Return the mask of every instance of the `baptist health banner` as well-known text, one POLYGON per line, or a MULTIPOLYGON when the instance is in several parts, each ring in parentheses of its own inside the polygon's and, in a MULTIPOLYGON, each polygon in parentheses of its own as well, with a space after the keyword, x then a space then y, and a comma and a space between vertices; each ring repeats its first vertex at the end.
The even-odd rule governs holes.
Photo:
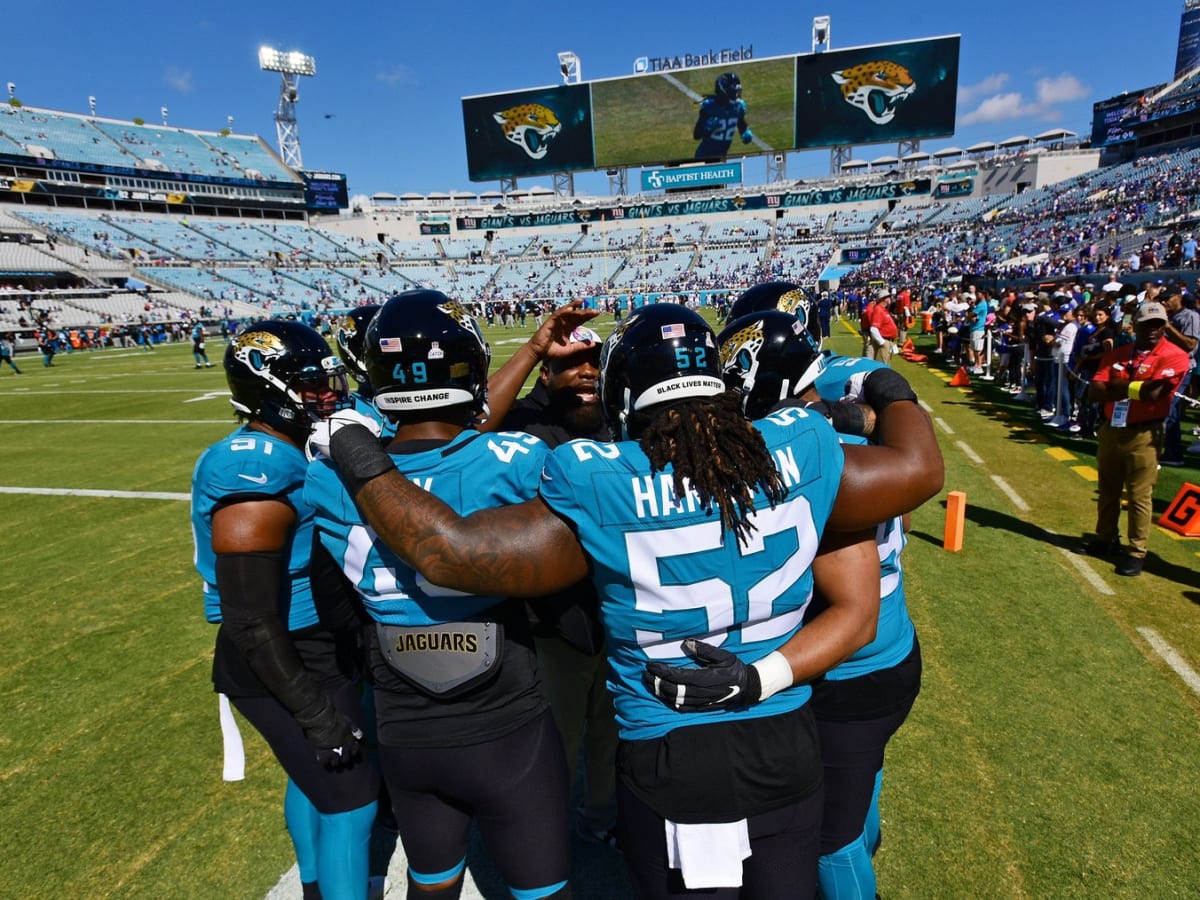
POLYGON ((617 223, 652 218, 673 217, 782 208, 787 208, 898 199, 905 197, 930 195, 932 183, 928 178, 876 184, 742 197, 728 197, 646 203, 629 206, 580 208, 552 212, 456 218, 458 230, 496 229, 604 222, 617 223))
POLYGON ((742 163, 739 161, 722 164, 676 168, 656 168, 641 171, 642 191, 652 191, 676 189, 689 189, 719 186, 742 181, 742 163))

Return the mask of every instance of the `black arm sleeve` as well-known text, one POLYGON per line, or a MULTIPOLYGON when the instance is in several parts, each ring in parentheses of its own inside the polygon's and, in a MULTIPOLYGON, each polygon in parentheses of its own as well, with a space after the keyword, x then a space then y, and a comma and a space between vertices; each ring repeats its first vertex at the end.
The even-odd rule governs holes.
POLYGON ((330 699, 303 667, 276 608, 283 562, 282 551, 216 555, 217 583, 221 598, 222 625, 227 634, 254 673, 280 703, 289 710, 311 740, 321 747, 320 739, 341 728, 340 719, 330 699))

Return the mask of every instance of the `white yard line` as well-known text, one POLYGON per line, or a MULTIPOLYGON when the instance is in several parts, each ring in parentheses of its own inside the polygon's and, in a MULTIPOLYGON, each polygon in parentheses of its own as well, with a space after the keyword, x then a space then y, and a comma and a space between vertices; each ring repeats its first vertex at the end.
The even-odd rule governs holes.
POLYGON ((1193 692, 1200 695, 1200 675, 1183 659, 1181 655, 1154 630, 1147 627, 1138 627, 1137 631, 1150 645, 1155 652, 1173 669, 1193 692))
POLYGON ((1017 509, 1023 512, 1029 511, 1030 507, 1008 484, 1004 479, 996 475, 992 475, 991 479, 1009 499, 1017 509))
POLYGON ((1066 548, 1058 547, 1059 552, 1065 557, 1068 562, 1098 593, 1106 595, 1114 595, 1114 591, 1086 561, 1077 554, 1066 548))
POLYGON ((963 441, 957 441, 956 444, 959 448, 968 458, 970 460, 977 465, 983 465, 984 461, 970 446, 963 441))
POLYGON ((939 417, 936 417, 932 420, 948 435, 952 435, 955 433, 945 420, 939 417))
POLYGON ((148 499, 182 501, 190 501, 190 494, 186 493, 162 492, 150 492, 80 489, 63 489, 9 486, 0 486, 0 494, 26 495, 73 496, 96 497, 130 499, 148 499))

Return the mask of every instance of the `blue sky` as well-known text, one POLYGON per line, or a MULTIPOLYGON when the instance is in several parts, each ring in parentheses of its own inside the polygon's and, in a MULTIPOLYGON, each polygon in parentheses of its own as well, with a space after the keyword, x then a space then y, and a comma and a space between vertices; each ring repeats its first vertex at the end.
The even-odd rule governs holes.
MULTIPOLYGON (((211 0, 205 3, 142 5, 132 12, 69 0, 31 15, 0 53, 0 84, 11 81, 24 104, 86 114, 91 94, 102 117, 158 121, 165 105, 170 125, 219 130, 232 115, 236 132, 262 135, 274 148, 279 75, 258 70, 256 49, 263 44, 306 52, 317 59, 317 77, 301 79, 297 115, 305 168, 346 172, 351 194, 495 189, 498 185, 468 180, 460 97, 559 83, 557 51, 577 52, 585 81, 632 74, 634 59, 752 45, 754 59, 810 51, 812 16, 830 14, 832 49, 958 33, 962 35, 956 135, 923 143, 927 151, 1063 127, 1087 136, 1094 101, 1169 80, 1173 73, 1182 2, 1167 0, 1123 6, 1022 0, 983 4, 952 0, 884 3, 868 0, 842 12, 823 6, 721 2, 533 2, 317 3, 302 0, 273 4, 211 0)), ((813 177, 829 171, 829 151, 789 154, 788 177, 813 177)), ((608 193, 604 175, 576 175, 578 193, 608 193)), ((762 183, 766 166, 757 160, 746 164, 747 182, 762 183)), ((868 159, 896 150, 883 144, 855 154, 868 159)), ((520 186, 548 185, 549 179, 529 179, 520 186)))

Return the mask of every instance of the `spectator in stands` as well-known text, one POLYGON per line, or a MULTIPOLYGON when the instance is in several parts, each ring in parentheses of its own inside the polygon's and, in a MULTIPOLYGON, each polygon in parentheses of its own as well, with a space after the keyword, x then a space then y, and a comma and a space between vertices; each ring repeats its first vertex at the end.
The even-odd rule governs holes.
POLYGON ((1098 301, 1092 309, 1088 329, 1075 341, 1078 348, 1074 370, 1077 382, 1077 419, 1082 437, 1095 438, 1099 412, 1097 405, 1088 396, 1090 384, 1095 375, 1100 359, 1115 347, 1117 330, 1111 318, 1111 309, 1105 301, 1098 301))
POLYGON ((1088 395, 1092 400, 1105 404, 1097 448, 1098 489, 1096 539, 1082 544, 1078 552, 1102 558, 1114 558, 1121 555, 1119 524, 1122 495, 1128 489, 1128 548, 1116 568, 1117 575, 1140 576, 1146 556, 1163 423, 1169 412, 1173 394, 1188 371, 1190 360, 1185 352, 1165 338, 1168 316, 1164 305, 1151 301, 1138 308, 1134 318, 1135 341, 1130 347, 1118 347, 1102 357, 1088 395))
POLYGON ((968 314, 970 341, 968 348, 968 363, 972 374, 983 374, 984 350, 989 309, 987 292, 972 286, 968 291, 968 302, 972 304, 968 314))
POLYGON ((1184 405, 1184 396, 1191 381, 1196 364, 1196 352, 1200 345, 1200 313, 1183 305, 1182 289, 1174 284, 1166 289, 1164 306, 1168 315, 1168 322, 1165 331, 1165 338, 1189 355, 1190 366, 1177 388, 1164 427, 1164 443, 1160 465, 1178 467, 1184 464, 1181 430, 1181 421, 1184 405))
POLYGON ((1197 243, 1192 233, 1188 232, 1185 237, 1182 246, 1182 265, 1187 268, 1195 268, 1196 255, 1197 249, 1197 243))

